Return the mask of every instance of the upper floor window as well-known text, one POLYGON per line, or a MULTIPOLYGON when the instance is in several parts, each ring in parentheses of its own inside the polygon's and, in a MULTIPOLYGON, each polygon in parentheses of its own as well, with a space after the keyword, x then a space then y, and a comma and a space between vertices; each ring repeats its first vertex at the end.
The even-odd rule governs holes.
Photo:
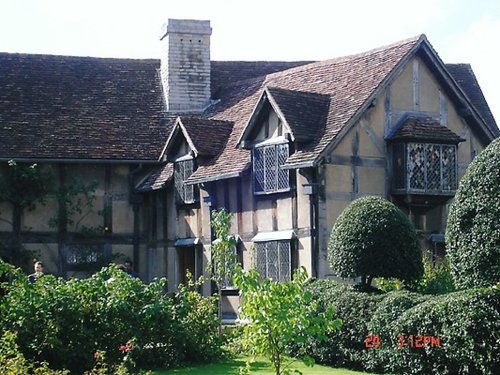
POLYGON ((253 150, 253 164, 254 190, 255 194, 264 194, 288 191, 290 190, 290 186, 289 171, 282 168, 286 161, 289 155, 289 142, 271 143, 267 141, 255 146, 253 150))
POLYGON ((401 190, 414 193, 455 193, 458 184, 457 171, 457 146, 452 144, 410 143, 400 143, 394 145, 394 186, 395 190, 401 190))
POLYGON ((191 175, 194 171, 194 158, 190 157, 184 157, 176 160, 174 164, 174 177, 176 196, 176 202, 179 204, 190 204, 195 203, 196 200, 195 189, 194 185, 189 185, 185 182, 191 175))

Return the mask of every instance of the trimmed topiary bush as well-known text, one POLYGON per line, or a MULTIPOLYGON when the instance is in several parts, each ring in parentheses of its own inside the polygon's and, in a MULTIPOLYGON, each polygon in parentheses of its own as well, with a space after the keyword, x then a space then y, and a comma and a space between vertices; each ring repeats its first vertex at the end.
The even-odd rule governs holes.
POLYGON ((492 285, 500 280, 500 143, 500 139, 496 139, 474 159, 461 180, 449 213, 446 234, 446 245, 453 277, 458 288, 466 288, 492 285))
POLYGON ((500 327, 500 290, 497 286, 488 288, 472 289, 434 297, 413 307, 406 310, 389 328, 395 338, 393 342, 382 344, 390 346, 389 350, 381 350, 379 354, 378 365, 388 372, 398 374, 471 374, 492 375, 497 374, 500 367, 500 343, 499 339, 500 327), (423 340, 418 341, 419 335, 423 340))
POLYGON ((342 277, 356 277, 361 276, 361 283, 365 286, 369 286, 374 277, 394 277, 407 282, 418 279, 423 274, 420 246, 415 229, 405 214, 389 201, 379 197, 363 197, 352 202, 341 214, 333 227, 328 247, 328 256, 330 267, 342 277))
POLYGON ((431 297, 403 290, 392 292, 385 294, 384 298, 377 306, 368 325, 368 329, 370 334, 376 337, 380 345, 372 348, 368 348, 365 362, 363 368, 371 371, 380 372, 385 369, 384 360, 391 355, 391 353, 397 346, 398 335, 401 333, 395 325, 400 318, 406 311, 423 302, 430 299, 431 297))
POLYGON ((360 292, 349 286, 341 285, 329 280, 319 280, 311 283, 308 288, 323 305, 336 307, 337 315, 343 322, 340 332, 329 335, 325 343, 320 344, 312 340, 306 344, 309 354, 320 363, 336 366, 356 368, 379 373, 386 372, 393 374, 477 374, 496 375, 500 366, 500 340, 500 284, 493 287, 472 289, 436 296, 400 291, 383 294, 372 294, 360 292))
POLYGON ((327 335, 327 340, 323 342, 311 340, 306 343, 307 353, 317 361, 323 364, 361 369, 365 360, 366 353, 365 340, 369 332, 368 325, 374 312, 376 311, 378 303, 383 300, 384 295, 371 293, 361 292, 350 286, 340 284, 332 280, 316 280, 307 285, 307 290, 312 293, 314 297, 323 308, 332 307, 336 310, 336 316, 342 320, 342 325, 340 329, 327 335))

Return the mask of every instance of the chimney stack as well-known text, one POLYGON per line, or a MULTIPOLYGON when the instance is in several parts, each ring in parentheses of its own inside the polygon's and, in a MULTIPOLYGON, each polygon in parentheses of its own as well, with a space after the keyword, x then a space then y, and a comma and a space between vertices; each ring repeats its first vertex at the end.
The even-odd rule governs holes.
POLYGON ((161 60, 161 78, 168 112, 202 112, 210 103, 211 92, 210 83, 210 37, 212 30, 210 26, 210 21, 171 19, 163 26, 160 39, 164 45, 161 60))

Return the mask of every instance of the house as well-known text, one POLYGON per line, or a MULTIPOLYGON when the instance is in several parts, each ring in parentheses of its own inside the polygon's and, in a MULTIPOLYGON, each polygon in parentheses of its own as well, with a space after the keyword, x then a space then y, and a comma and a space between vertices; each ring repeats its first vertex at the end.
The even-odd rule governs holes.
MULTIPOLYGON (((171 19, 161 33, 164 50, 161 60, 137 60, 0 53, 0 158, 5 172, 7 160, 34 163, 53 172, 53 181, 45 205, 38 204, 34 210, 14 211, 8 202, 0 203, 0 239, 6 243, 15 234, 27 249, 36 249, 54 273, 71 276, 103 254, 118 253, 133 259, 143 280, 166 276, 171 290, 186 279, 188 271, 197 276, 205 274, 213 239, 209 220, 214 209, 227 208, 233 217, 231 232, 239 242, 235 250, 244 267, 255 266, 264 276, 280 281, 290 279, 293 268, 303 265, 315 278, 335 277, 326 260, 327 241, 336 218, 353 199, 367 195, 380 195, 396 203, 413 220, 424 246, 437 256, 442 255, 447 211, 459 180, 474 157, 500 133, 470 65, 443 63, 424 34, 360 54, 323 61, 275 62, 210 61, 210 21, 171 19), (77 181, 97 181, 93 189, 75 191, 73 201, 92 192, 92 204, 72 213, 71 222, 49 220, 69 210, 60 198, 60 192, 77 181)), ((205 283, 204 292, 210 293, 210 284, 205 283)))

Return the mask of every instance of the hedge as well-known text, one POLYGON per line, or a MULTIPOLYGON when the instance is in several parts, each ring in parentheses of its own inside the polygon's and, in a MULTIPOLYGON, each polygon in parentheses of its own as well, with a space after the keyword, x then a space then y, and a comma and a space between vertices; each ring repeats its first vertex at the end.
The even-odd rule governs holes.
POLYGON ((478 374, 495 375, 500 367, 500 284, 492 287, 466 290, 437 296, 423 295, 406 291, 398 291, 385 294, 370 294, 357 291, 353 288, 328 280, 319 280, 311 283, 308 287, 322 304, 336 306, 338 317, 344 320, 340 332, 330 336, 326 344, 321 345, 311 342, 308 353, 320 363, 336 366, 344 366, 378 372, 388 372, 394 374, 478 374))
POLYGON ((308 344, 308 354, 320 363, 329 365, 361 368, 365 358, 365 346, 364 341, 368 333, 368 324, 380 301, 385 297, 381 294, 367 293, 358 292, 354 287, 340 284, 329 280, 316 280, 308 285, 308 289, 323 306, 333 306, 336 310, 336 316, 342 320, 341 329, 329 334, 326 342, 318 343, 312 340, 308 344))
POLYGON ((455 284, 460 289, 491 286, 500 281, 500 167, 500 139, 496 139, 473 160, 461 180, 449 212, 446 233, 446 247, 455 284))

